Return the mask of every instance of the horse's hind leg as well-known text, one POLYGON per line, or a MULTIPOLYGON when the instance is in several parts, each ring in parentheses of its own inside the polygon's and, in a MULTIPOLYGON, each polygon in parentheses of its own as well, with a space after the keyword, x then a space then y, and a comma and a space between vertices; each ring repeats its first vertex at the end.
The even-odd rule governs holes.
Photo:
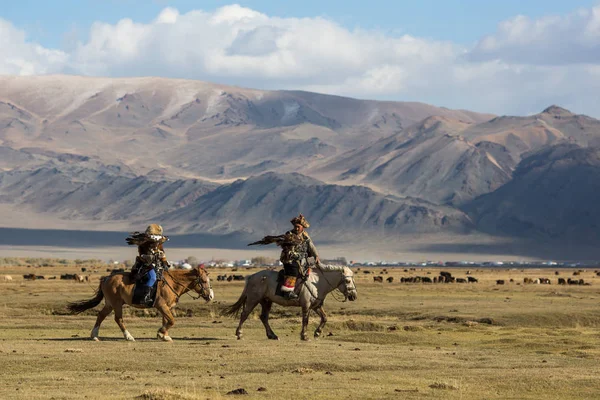
POLYGON ((322 329, 327 321, 327 317, 322 306, 319 307, 314 310, 320 316, 321 320, 319 325, 317 328, 314 333, 314 338, 316 339, 321 336, 322 330, 322 329))
POLYGON ((124 336, 124 338, 128 341, 135 341, 134 337, 129 333, 125 327, 122 316, 123 312, 123 307, 122 309, 123 304, 119 304, 114 307, 115 315, 115 321, 121 330, 124 336))
POLYGON ((236 335, 238 340, 241 339, 242 335, 242 325, 259 302, 258 300, 252 299, 248 297, 242 311, 239 324, 236 330, 236 335))
POLYGON ((307 333, 306 335, 306 329, 308 325, 309 321, 310 308, 306 307, 302 307, 302 323, 301 338, 304 342, 309 340, 307 333))
POLYGON ((99 329, 101 324, 108 315, 112 312, 113 308, 113 307, 107 304, 105 304, 104 308, 98 313, 96 322, 93 329, 92 330, 91 334, 91 338, 96 341, 99 341, 99 329))
POLYGON ((268 299, 264 299, 260 302, 262 309, 261 313, 260 318, 265 328, 268 339, 279 340, 277 336, 273 331, 269 324, 269 314, 272 306, 272 302, 268 299))

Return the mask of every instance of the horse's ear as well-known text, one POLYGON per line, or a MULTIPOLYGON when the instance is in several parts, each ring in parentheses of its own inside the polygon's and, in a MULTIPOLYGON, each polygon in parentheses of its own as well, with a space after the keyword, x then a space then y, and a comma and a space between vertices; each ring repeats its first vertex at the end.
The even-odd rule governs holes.
POLYGON ((198 264, 196 268, 197 271, 200 275, 202 270, 203 271, 207 274, 208 274, 208 272, 205 268, 205 265, 202 263, 203 264, 198 264))

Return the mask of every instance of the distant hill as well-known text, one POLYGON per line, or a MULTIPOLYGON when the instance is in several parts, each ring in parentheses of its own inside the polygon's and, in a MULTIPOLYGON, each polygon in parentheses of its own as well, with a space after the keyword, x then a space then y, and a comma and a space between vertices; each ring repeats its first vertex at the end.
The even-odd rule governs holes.
POLYGON ((144 220, 187 205, 206 193, 215 189, 218 185, 214 183, 194 179, 180 180, 157 180, 147 176, 137 176, 126 170, 117 166, 107 166, 90 160, 65 162, 55 161, 30 169, 14 169, 10 171, 0 172, 0 202, 7 204, 15 204, 32 211, 57 215, 65 219, 110 220, 144 220))
POLYGON ((395 133, 428 116, 440 115, 472 122, 480 122, 490 119, 492 115, 436 107, 420 103, 368 101, 304 92, 254 90, 196 81, 155 78, 97 78, 70 76, 47 76, 19 77, 1 76, 0 81, 0 144, 12 148, 37 147, 62 153, 66 152, 98 157, 108 164, 124 163, 142 175, 159 166, 174 177, 189 176, 213 178, 243 177, 269 170, 290 172, 306 165, 395 133))
POLYGON ((239 231, 260 235, 282 233, 291 228, 289 219, 299 213, 304 213, 313 223, 312 231, 322 239, 327 238, 332 241, 364 239, 368 237, 383 237, 387 235, 446 232, 465 233, 472 229, 472 223, 463 213, 450 207, 440 206, 422 200, 382 195, 365 187, 330 185, 299 174, 286 174, 268 173, 222 186, 190 204, 164 216, 166 223, 173 225, 173 229, 182 229, 187 232, 229 233, 239 231))
POLYGON ((459 121, 436 117, 431 117, 401 133, 379 140, 371 145, 348 152, 315 169, 314 174, 322 174, 334 181, 348 181, 372 185, 382 190, 402 195, 418 197, 440 204, 460 205, 482 194, 489 193, 510 180, 515 163, 503 146, 489 142, 471 143, 456 133, 468 128, 469 124, 459 121))
MULTIPOLYGON (((26 213, 30 221, 39 215, 40 229, 50 229, 60 217, 60 229, 67 229, 72 221, 120 222, 120 226, 143 226, 148 220, 162 222, 173 234, 210 235, 212 241, 225 234, 241 243, 245 238, 286 231, 292 216, 302 211, 315 226, 310 230, 321 239, 354 243, 383 239, 392 248, 395 239, 427 234, 456 235, 481 231, 506 238, 598 238, 596 186, 598 150, 600 146, 600 121, 553 105, 531 116, 497 116, 410 102, 370 101, 298 91, 263 91, 196 81, 156 78, 96 78, 72 76, 1 77, 0 85, 0 206, 26 213)), ((11 228, 19 228, 18 219, 12 217, 11 228)))
POLYGON ((559 144, 541 150, 524 159, 515 172, 512 180, 494 192, 475 199, 463 208, 472 218, 478 229, 489 233, 520 237, 547 238, 557 238, 588 243, 600 240, 600 152, 600 148, 583 148, 574 144, 559 144))

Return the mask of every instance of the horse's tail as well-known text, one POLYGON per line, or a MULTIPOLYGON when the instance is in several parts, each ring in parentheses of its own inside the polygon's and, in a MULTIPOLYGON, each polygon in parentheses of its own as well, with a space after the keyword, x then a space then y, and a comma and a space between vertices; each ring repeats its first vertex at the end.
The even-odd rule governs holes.
POLYGON ((95 293, 95 297, 91 299, 79 301, 68 303, 67 309, 71 314, 75 315, 92 308, 97 306, 101 302, 104 297, 104 295, 101 287, 104 281, 104 278, 101 278, 99 286, 95 293))
POLYGON ((242 293, 237 301, 232 305, 224 309, 221 314, 225 316, 236 317, 239 313, 244 307, 246 302, 247 297, 248 279, 246 279, 245 285, 242 293))

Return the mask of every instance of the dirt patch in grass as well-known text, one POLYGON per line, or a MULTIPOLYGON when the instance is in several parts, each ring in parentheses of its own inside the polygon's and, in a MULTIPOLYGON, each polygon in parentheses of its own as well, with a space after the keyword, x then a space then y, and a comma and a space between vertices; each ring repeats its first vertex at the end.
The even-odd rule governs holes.
POLYGON ((201 397, 178 393, 167 389, 152 389, 145 392, 134 398, 140 400, 196 400, 201 397))
POLYGON ((389 326, 381 323, 361 320, 355 320, 351 319, 343 322, 328 323, 328 328, 339 330, 345 330, 357 332, 384 332, 388 330, 389 326))
POLYGON ((440 382, 436 382, 434 383, 429 385, 429 387, 433 389, 446 390, 458 390, 458 387, 447 383, 440 382))

